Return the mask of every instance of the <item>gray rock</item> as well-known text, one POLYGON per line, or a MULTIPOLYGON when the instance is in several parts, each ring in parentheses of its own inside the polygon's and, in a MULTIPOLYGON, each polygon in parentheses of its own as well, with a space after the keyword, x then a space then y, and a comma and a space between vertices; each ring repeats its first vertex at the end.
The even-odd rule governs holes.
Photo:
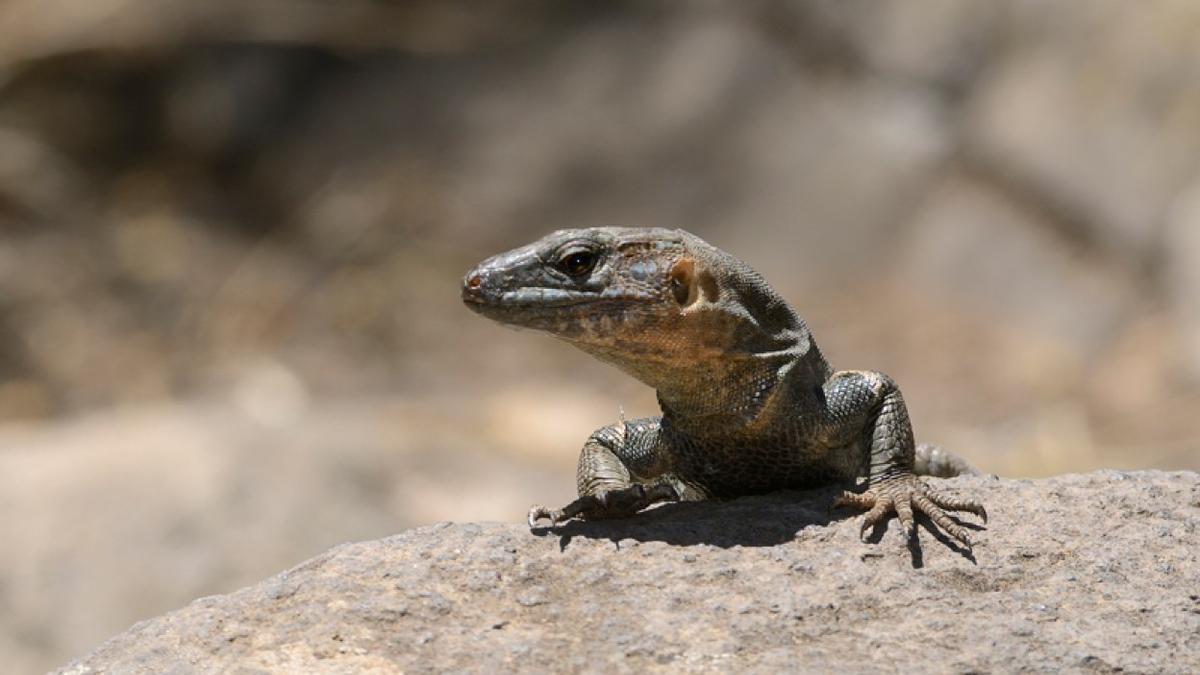
POLYGON ((1181 340, 1179 352, 1184 372, 1194 382, 1200 383, 1200 179, 1193 186, 1186 190, 1177 198, 1168 218, 1164 239, 1164 261, 1167 296, 1181 340))
POLYGON ((1077 227, 1111 254, 1141 265, 1157 251, 1165 209, 1174 194, 1191 178, 1200 146, 1200 127, 1195 122, 1200 89, 1180 83, 1193 82, 1199 73, 1198 42, 1180 26, 1193 25, 1200 15, 1200 6, 1193 3, 1052 2, 1009 3, 1007 32, 1015 47, 989 67, 970 98, 965 137, 972 150, 1038 200, 1073 214, 1077 227))
POLYGON ((343 545, 258 585, 224 596, 205 598, 172 613, 136 625, 59 672, 331 672, 458 671, 589 672, 657 669, 719 671, 928 671, 946 672, 1104 670, 1195 673, 1200 667, 1200 476, 1190 472, 1101 472, 1035 481, 976 477, 951 480, 948 487, 982 497, 994 519, 977 534, 973 555, 950 547, 944 537, 921 530, 919 546, 906 547, 895 523, 859 542, 857 519, 844 512, 826 513, 834 488, 710 503, 668 505, 626 522, 571 523, 556 533, 537 536, 518 524, 441 525, 416 529, 382 540, 343 545), (473 581, 493 574, 497 581, 488 588, 473 581))
MULTIPOLYGON (((851 56, 875 71, 894 78, 921 81, 944 86, 961 86, 976 72, 992 47, 1000 13, 998 4, 989 2, 956 2, 952 0, 929 0, 919 3, 871 0, 842 0, 832 3, 775 3, 775 11, 789 13, 792 21, 809 28, 804 36, 809 43, 822 39, 842 42, 851 56)), ((812 50, 810 43, 798 48, 812 50)))
MULTIPOLYGON (((428 410, 413 414, 392 403, 357 401, 352 405, 326 404, 276 428, 230 405, 190 404, 118 411, 47 425, 0 429, 0 539, 5 543, 0 568, 0 671, 19 673, 46 672, 136 621, 162 613, 201 596, 228 592, 290 566, 342 541, 380 537, 425 522, 519 517, 535 498, 556 501, 573 495, 572 453, 562 452, 562 459, 516 460, 497 444, 479 442, 493 451, 467 458, 450 429, 428 410)), ((464 577, 460 583, 485 590, 498 584, 486 574, 507 573, 519 564, 504 546, 432 549, 412 561, 435 569, 460 556, 480 557, 479 575, 464 577)), ((263 593, 279 603, 304 592, 296 578, 278 577, 263 593)), ((432 588, 430 595, 411 601, 412 607, 453 608, 452 597, 432 588)), ((577 430, 568 428, 559 449, 577 444, 577 430)), ((471 526, 461 526, 457 536, 467 538, 471 526)))
POLYGON ((901 257, 903 278, 930 296, 949 299, 964 310, 985 316, 1006 317, 1042 339, 1064 344, 1069 353, 1090 353, 1111 340, 1138 299, 1131 280, 1099 259, 1083 255, 1034 212, 982 181, 955 174, 939 182, 912 217, 912 234, 901 257))

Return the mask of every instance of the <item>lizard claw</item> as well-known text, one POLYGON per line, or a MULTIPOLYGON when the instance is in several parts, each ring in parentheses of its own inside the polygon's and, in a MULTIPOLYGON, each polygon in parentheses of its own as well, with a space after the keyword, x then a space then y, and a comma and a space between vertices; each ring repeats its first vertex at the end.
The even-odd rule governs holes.
POLYGON ((848 506, 869 509, 861 521, 860 538, 864 537, 866 532, 894 512, 909 538, 915 533, 914 512, 918 511, 925 514, 944 531, 970 550, 972 543, 967 531, 948 516, 945 510, 970 512, 979 516, 986 522, 987 517, 985 508, 977 501, 945 496, 910 474, 889 479, 870 486, 866 492, 860 494, 845 492, 834 500, 833 507, 848 506))
POLYGON ((597 495, 590 495, 582 496, 561 509, 552 509, 539 505, 532 506, 528 512, 527 521, 530 528, 536 529, 538 520, 544 518, 550 521, 549 527, 553 527, 558 524, 579 515, 585 515, 589 512, 594 512, 605 508, 607 504, 607 495, 602 493, 597 495))
POLYGON ((549 509, 540 505, 534 505, 528 512, 527 521, 531 529, 535 529, 539 520, 543 518, 548 519, 551 527, 575 517, 590 519, 599 519, 629 516, 652 504, 663 501, 677 501, 679 497, 675 489, 668 484, 660 483, 648 488, 640 484, 635 484, 614 490, 603 491, 581 496, 561 509, 549 509))
POLYGON ((539 519, 545 518, 550 521, 550 527, 552 527, 565 518, 562 511, 557 509, 552 510, 540 505, 535 505, 530 508, 527 517, 527 522, 530 529, 537 529, 539 519))

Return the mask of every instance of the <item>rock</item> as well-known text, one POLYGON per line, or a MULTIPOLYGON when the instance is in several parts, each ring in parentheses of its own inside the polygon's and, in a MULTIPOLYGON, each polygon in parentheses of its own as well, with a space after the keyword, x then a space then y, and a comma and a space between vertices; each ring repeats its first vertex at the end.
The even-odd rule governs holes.
POLYGON ((920 3, 882 2, 871 0, 843 0, 836 3, 778 3, 774 8, 778 12, 790 12, 793 21, 812 27, 804 37, 814 43, 816 34, 844 42, 852 56, 873 70, 891 77, 921 81, 944 86, 963 86, 976 72, 993 47, 999 8, 995 3, 964 3, 951 0, 933 0, 920 3))
POLYGON ((947 482, 947 488, 982 498, 993 520, 977 534, 973 555, 950 547, 945 538, 921 529, 919 546, 906 547, 895 521, 863 543, 851 513, 825 511, 834 488, 709 503, 667 505, 629 521, 568 524, 556 533, 537 536, 518 524, 442 523, 379 540, 343 545, 255 586, 224 596, 203 598, 166 616, 142 622, 58 672, 74 674, 105 672, 335 672, 431 670, 640 672, 646 669, 744 671, 1064 671, 1196 672, 1200 667, 1200 476, 1190 472, 1101 472, 1033 481, 970 477, 947 482))
POLYGON ((1012 321, 1033 336, 1032 340, 1048 340, 1064 345, 1067 354, 1088 355, 1111 340, 1138 299, 1130 279, 1105 265, 1103 260, 1087 256, 1053 231, 1038 215, 984 181, 953 174, 939 182, 912 216, 911 232, 900 260, 904 279, 924 293, 949 299, 965 311, 1012 321))
POLYGON ((1182 343, 1178 351, 1184 373, 1194 382, 1200 383, 1200 179, 1177 198, 1168 219, 1163 248, 1167 296, 1182 343))
MULTIPOLYGON (((454 198, 444 227, 465 235, 475 222, 494 224, 471 239, 522 232, 532 239, 546 229, 529 223, 656 223, 685 227, 751 261, 767 278, 798 277, 798 286, 835 286, 872 268, 886 254, 897 211, 913 200, 949 151, 948 121, 939 99, 919 87, 877 78, 859 82, 821 77, 798 64, 793 53, 738 16, 743 8, 671 15, 651 25, 635 17, 590 28, 506 77, 486 79, 457 95, 472 102, 453 112, 462 121, 459 137, 472 152, 450 178, 454 198), (554 105, 529 107, 528 100, 554 101, 554 105), (687 174, 687 180, 663 179, 687 174)), ((412 87, 396 87, 397 104, 379 109, 402 109, 412 87)), ((280 162, 295 166, 297 153, 283 151, 280 162)))
MULTIPOLYGON (((319 401, 298 410, 292 406, 266 407, 256 398, 287 399, 287 386, 247 383, 236 404, 210 401, 112 411, 46 425, 0 427, 0 609, 0 660, 8 673, 44 672, 140 619, 154 616, 203 595, 229 592, 347 540, 375 538, 415 525, 441 520, 519 518, 535 498, 555 501, 573 496, 573 452, 565 450, 556 461, 537 447, 556 442, 560 450, 578 445, 578 430, 568 428, 566 437, 526 437, 536 455, 513 456, 490 436, 508 431, 505 425, 464 437, 461 421, 442 416, 451 406, 421 406, 402 400, 319 401)), ((489 410, 511 411, 501 393, 477 396, 474 409, 488 422, 489 410)), ((282 598, 296 592, 296 586, 280 582, 269 593, 282 598)), ((570 418, 572 405, 554 409, 570 418)), ((599 424, 585 419, 579 425, 590 429, 599 424)))
POLYGON ((1197 30, 1200 6, 1190 3, 1131 4, 1111 1, 1088 3, 1060 2, 1010 3, 1008 33, 1016 46, 991 65, 974 89, 965 119, 967 144, 982 160, 1013 179, 1035 199, 1072 214, 1078 228, 1112 255, 1143 265, 1156 252, 1167 204, 1192 176, 1196 153, 1200 151, 1200 89, 1178 83, 1193 82, 1199 73, 1197 30))

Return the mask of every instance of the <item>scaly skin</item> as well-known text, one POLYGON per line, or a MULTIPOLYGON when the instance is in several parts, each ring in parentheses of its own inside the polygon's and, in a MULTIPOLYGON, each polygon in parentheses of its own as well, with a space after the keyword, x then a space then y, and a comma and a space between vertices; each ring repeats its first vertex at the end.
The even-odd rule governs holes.
POLYGON ((543 517, 553 524, 572 518, 624 518, 656 502, 730 497, 868 478, 864 493, 846 492, 834 503, 867 509, 862 532, 895 513, 910 537, 914 532, 914 511, 920 511, 969 549, 970 537, 945 511, 968 511, 986 519, 985 508, 976 501, 947 497, 917 478, 917 474, 950 476, 974 471, 963 461, 933 446, 915 446, 908 414, 899 389, 888 376, 872 371, 832 371, 802 320, 757 273, 739 260, 684 231, 652 228, 594 228, 557 231, 534 243, 488 259, 466 274, 461 295, 470 309, 504 324, 545 331, 615 366, 656 389, 663 416, 628 421, 596 430, 584 445, 578 465, 578 499, 558 510, 534 505, 528 517, 531 528, 543 517))

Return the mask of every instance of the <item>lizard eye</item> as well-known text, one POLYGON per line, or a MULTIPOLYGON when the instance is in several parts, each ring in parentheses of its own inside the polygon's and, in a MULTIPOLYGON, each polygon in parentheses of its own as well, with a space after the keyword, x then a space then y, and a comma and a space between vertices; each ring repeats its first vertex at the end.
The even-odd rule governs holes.
POLYGON ((593 252, 586 250, 577 250, 568 253, 561 258, 557 265, 560 270, 571 277, 581 277, 588 274, 595 267, 597 256, 593 252))

